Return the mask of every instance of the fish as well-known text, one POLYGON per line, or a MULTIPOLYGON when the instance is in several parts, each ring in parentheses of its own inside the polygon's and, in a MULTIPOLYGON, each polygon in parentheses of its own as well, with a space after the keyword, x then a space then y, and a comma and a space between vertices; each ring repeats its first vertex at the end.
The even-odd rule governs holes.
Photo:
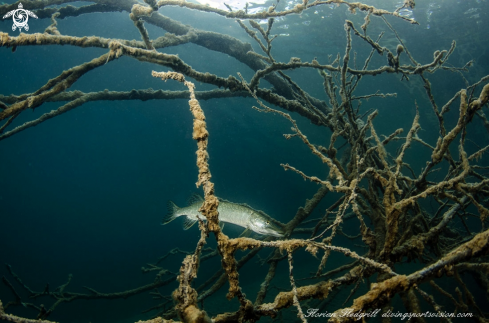
MULTIPOLYGON (((218 209, 220 223, 229 223, 237 225, 246 229, 262 235, 268 235, 278 237, 283 237, 284 233, 284 229, 280 222, 274 220, 264 212, 256 210, 245 204, 240 204, 227 201, 219 198, 219 204, 218 209)), ((186 216, 183 225, 184 230, 187 230, 195 224, 199 219, 205 221, 205 216, 200 213, 199 210, 204 200, 200 195, 194 193, 189 200, 187 207, 178 207, 173 201, 168 201, 168 213, 162 220, 163 225, 167 224, 181 216, 186 216)))

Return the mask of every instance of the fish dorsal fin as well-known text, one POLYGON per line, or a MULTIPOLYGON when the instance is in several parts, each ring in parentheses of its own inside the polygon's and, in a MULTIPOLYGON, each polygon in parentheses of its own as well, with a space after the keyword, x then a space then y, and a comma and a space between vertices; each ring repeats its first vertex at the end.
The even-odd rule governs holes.
POLYGON ((190 206, 196 203, 203 203, 204 201, 203 197, 200 195, 196 193, 193 193, 189 198, 187 202, 188 204, 188 206, 190 206))
POLYGON ((183 225, 184 230, 187 230, 195 224, 198 221, 190 218, 191 217, 186 216, 183 225))

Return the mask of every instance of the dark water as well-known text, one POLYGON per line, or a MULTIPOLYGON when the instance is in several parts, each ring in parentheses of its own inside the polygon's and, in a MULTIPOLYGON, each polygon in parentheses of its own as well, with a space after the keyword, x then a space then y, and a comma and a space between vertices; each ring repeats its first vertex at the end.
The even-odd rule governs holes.
MULTIPOLYGON (((106 294, 138 287, 153 282, 154 273, 142 274, 140 269, 176 247, 192 252, 199 237, 197 227, 185 232, 177 221, 162 227, 159 222, 166 213, 167 199, 181 206, 196 189, 195 143, 192 139, 192 119, 186 99, 163 101, 105 101, 89 103, 0 142, 0 262, 9 264, 31 289, 41 291, 48 282, 51 290, 64 283, 70 273, 74 277, 67 290, 85 293, 84 285, 106 294)), ((257 104, 253 99, 232 98, 200 102, 208 121, 210 166, 217 195, 232 201, 247 203, 286 223, 299 207, 317 191, 317 185, 303 180, 299 175, 284 171, 279 163, 287 163, 311 175, 326 178, 328 170, 298 139, 286 141, 281 134, 290 132, 289 122, 276 115, 259 113, 250 107, 257 104)), ((420 22, 419 26, 388 17, 417 60, 424 64, 431 61, 435 50, 448 49, 453 39, 459 46, 450 59, 451 66, 462 66, 472 58, 476 63, 466 78, 472 83, 488 73, 489 45, 487 36, 489 4, 486 0, 419 1, 412 15, 420 22)), ((276 60, 288 61, 291 57, 326 62, 329 55, 344 54, 345 40, 344 19, 352 19, 358 27, 362 22, 364 14, 350 15, 344 6, 333 8, 323 6, 276 22, 273 33, 284 34, 273 42, 276 60)), ((105 49, 62 46, 20 47, 13 53, 8 48, 0 48, 0 95, 32 93, 64 70, 102 55, 105 49)), ((376 92, 397 93, 397 98, 373 99, 363 103, 362 110, 379 109, 375 124, 378 133, 389 134, 397 128, 409 129, 418 103, 421 113, 421 138, 434 144, 438 136, 436 119, 419 80, 399 82, 400 75, 386 75, 367 79, 358 90, 358 95, 376 92)), ((182 85, 151 78, 151 70, 162 71, 166 68, 123 57, 83 76, 71 89, 87 92, 104 90, 121 91, 146 88, 183 90, 182 85)), ((125 300, 97 301, 77 301, 59 306, 48 319, 65 322, 132 322, 152 317, 139 312, 159 304, 147 292, 125 300)), ((127 12, 84 15, 58 20, 58 28, 62 34, 78 36, 95 35, 110 38, 141 39, 127 12)), ((224 77, 240 72, 249 80, 253 73, 247 66, 224 54, 189 44, 162 51, 176 54, 199 71, 208 71, 224 77)), ((253 42, 233 20, 179 8, 164 8, 159 12, 197 28, 225 33, 247 42, 253 42)), ((440 106, 466 85, 461 77, 447 70, 428 77, 440 106)), ((248 296, 253 300, 268 268, 252 261, 241 269, 240 279, 248 296)), ((288 71, 296 82, 312 95, 325 100, 321 78, 313 71, 288 71)), ((328 145, 331 131, 312 125, 299 115, 293 115, 310 140, 318 144, 328 145)), ((212 314, 238 309, 236 301, 227 302, 224 288, 204 306, 212 314)), ((297 253, 296 278, 306 277, 317 268, 318 261, 305 253, 297 253)), ((431 154, 426 148, 414 145, 405 160, 418 172, 431 154)), ((370 32, 373 39, 382 30, 386 31, 383 44, 393 50, 398 43, 380 19, 373 17, 370 32)), ((33 111, 24 112, 13 124, 19 125, 58 107, 61 103, 47 103, 33 111)), ((205 281, 220 266, 217 258, 200 267, 198 283, 205 281)), ((282 261, 273 284, 282 288, 289 289, 286 264, 282 261)), ((470 138, 481 145, 487 141, 487 133, 476 119, 470 138)), ((360 67, 370 49, 355 36, 353 42, 360 67)), ((50 23, 48 19, 31 20, 29 33, 42 32, 50 23)), ((174 272, 178 271, 183 255, 168 257, 163 266, 174 272)), ((330 193, 311 217, 321 217, 325 208, 338 197, 330 193)), ((15 298, 4 284, 0 284, 0 298, 4 304, 15 298)), ((346 262, 343 256, 332 254, 326 271, 346 262)), ((32 318, 38 314, 34 310, 15 307, 11 312, 32 318)), ((396 4, 385 0, 366 2, 392 11, 396 4)), ((0 31, 14 35, 11 19, 0 22, 0 31)), ((284 312, 284 321, 296 321, 295 309, 284 312)), ((165 32, 147 25, 150 36, 156 38, 165 32)), ((452 126, 459 114, 454 107, 446 122, 452 126)), ((178 285, 174 282, 159 291, 168 296, 178 285)), ((348 240, 340 236, 334 243, 355 249, 348 240)), ((356 222, 344 225, 344 231, 355 235, 356 222)), ((348 295, 347 291, 332 302, 339 307, 348 295)), ((375 57, 371 66, 382 66, 386 57, 375 57)), ((1 266, 0 274, 13 281, 5 266, 1 266)), ((227 234, 237 237, 239 230, 228 227, 227 234)), ((213 89, 207 85, 196 83, 197 90, 213 89)), ((46 298, 41 300, 48 308, 54 301, 46 298)), ((16 290, 25 298, 27 294, 15 283, 16 290)), ((265 301, 271 301, 276 292, 274 288, 265 301)), ((417 265, 398 269, 412 272, 417 265)), ((477 148, 469 144, 466 151, 473 152, 477 148)), ((210 237, 209 246, 215 246, 210 237)))

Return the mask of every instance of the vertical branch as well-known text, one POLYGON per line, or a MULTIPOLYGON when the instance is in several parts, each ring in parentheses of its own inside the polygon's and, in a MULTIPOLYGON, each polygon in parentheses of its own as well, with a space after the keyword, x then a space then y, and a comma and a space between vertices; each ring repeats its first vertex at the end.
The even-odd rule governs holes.
POLYGON ((297 289, 295 283, 295 281, 293 275, 293 266, 292 264, 293 260, 292 255, 292 251, 287 251, 288 255, 289 273, 289 277, 292 288, 293 294, 293 303, 297 308, 298 312, 298 316, 301 320, 303 323, 307 323, 307 321, 301 308, 298 297, 297 289))
MULTIPOLYGON (((218 208, 219 202, 214 193, 214 184, 210 181, 211 175, 209 168, 207 147, 209 134, 206 128, 205 116, 195 95, 194 90, 195 86, 192 82, 185 81, 183 74, 174 72, 162 72, 160 73, 152 71, 152 75, 166 81, 168 79, 173 79, 183 83, 187 86, 190 92, 190 99, 189 103, 190 109, 194 117, 193 130, 193 139, 197 141, 197 165, 199 170, 197 187, 203 186, 204 192, 204 202, 198 211, 206 217, 208 230, 214 233, 217 241, 218 249, 221 255, 222 266, 226 273, 230 286, 227 298, 231 299, 237 296, 241 306, 241 315, 245 315, 253 309, 251 302, 246 297, 239 285, 237 262, 234 257, 235 247, 231 245, 229 238, 221 232, 219 225, 218 214, 218 208)), ((193 302, 190 315, 185 316, 191 320, 191 316, 200 315, 205 312, 198 309, 196 303, 193 302)), ((195 302, 197 297, 195 292, 195 302)), ((183 263, 182 268, 186 265, 183 263)), ((208 318, 206 314, 205 318, 208 318)))
POLYGON ((352 47, 351 31, 353 24, 351 21, 347 20, 344 26, 346 31, 347 45, 346 43, 345 55, 343 59, 343 63, 341 68, 340 79, 341 83, 340 94, 342 100, 342 104, 347 114, 350 124, 354 130, 353 133, 355 133, 358 128, 356 123, 356 119, 353 114, 350 104, 349 92, 347 89, 347 78, 348 65, 350 58, 350 54, 352 47))
POLYGON ((351 24, 353 24, 349 21, 346 21, 345 26, 347 41, 345 53, 345 55, 343 59, 343 63, 341 69, 341 85, 340 94, 344 105, 348 104, 347 103, 347 92, 346 88, 347 74, 348 65, 350 57, 350 52, 352 47, 351 44, 351 24))
MULTIPOLYGON (((193 130, 193 139, 197 141, 197 164, 199 171, 197 186, 204 185, 205 201, 199 210, 207 219, 208 227, 213 229, 215 225, 219 232, 218 219, 218 201, 213 192, 213 185, 210 181, 211 176, 208 163, 207 143, 208 132, 206 129, 205 116, 196 97, 194 92, 195 86, 193 83, 186 81, 182 74, 174 72, 162 72, 160 73, 153 71, 152 76, 160 78, 165 81, 169 79, 173 79, 183 83, 188 87, 190 94, 189 106, 194 117, 193 130)), ((200 223, 201 237, 198 243, 195 253, 186 257, 183 261, 178 279, 180 283, 179 287, 174 293, 174 298, 180 302, 177 306, 179 314, 185 322, 211 322, 205 311, 200 310, 197 305, 197 291, 191 287, 192 280, 197 277, 200 254, 207 235, 207 230, 201 221, 200 223)))

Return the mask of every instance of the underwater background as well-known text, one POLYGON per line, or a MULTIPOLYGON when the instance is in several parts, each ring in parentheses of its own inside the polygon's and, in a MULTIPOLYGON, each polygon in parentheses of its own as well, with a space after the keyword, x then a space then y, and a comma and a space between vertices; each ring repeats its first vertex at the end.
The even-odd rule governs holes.
MULTIPOLYGON (((191 193, 203 193, 196 187, 195 142, 192 138, 192 118, 186 99, 176 100, 139 100, 91 102, 0 142, 0 275, 12 280, 5 263, 33 290, 42 291, 48 282, 52 290, 66 282, 70 273, 74 277, 66 290, 85 293, 84 285, 106 294, 119 292, 151 283, 155 274, 141 272, 141 267, 154 262, 173 248, 193 251, 200 236, 197 225, 184 232, 181 219, 164 226, 160 224, 167 211, 168 199, 183 207, 191 193)), ((326 178, 329 171, 298 138, 287 140, 282 135, 290 132, 290 122, 276 115, 261 113, 251 108, 257 104, 253 98, 199 100, 206 116, 209 133, 210 168, 217 196, 238 203, 246 203, 283 222, 289 221, 319 187, 292 172, 285 172, 279 163, 287 163, 311 175, 326 178)), ((405 11, 421 24, 415 25, 388 17, 416 59, 423 63, 431 62, 434 50, 449 49, 452 39, 458 44, 450 60, 451 65, 462 66, 472 59, 475 63, 466 77, 471 84, 489 73, 489 0, 437 0, 417 2, 414 11, 405 11)), ((276 20, 272 33, 279 34, 272 51, 278 61, 289 61, 290 57, 323 61, 345 51, 344 19, 362 22, 364 14, 351 15, 345 6, 323 6, 276 20)), ((15 49, 0 48, 0 94, 7 95, 33 92, 66 69, 102 55, 107 49, 63 46, 28 46, 15 49)), ((419 105, 423 140, 434 143, 438 137, 437 122, 420 81, 399 81, 400 75, 380 75, 363 82, 357 92, 362 95, 375 92, 398 93, 396 98, 371 98, 362 109, 379 109, 379 114, 374 123, 378 133, 389 134, 398 128, 409 129, 415 114, 415 101, 419 105)), ((128 91, 136 89, 186 90, 182 85, 172 81, 163 82, 151 76, 151 70, 167 71, 160 66, 122 57, 85 75, 69 90, 91 91, 128 91)), ((140 313, 159 303, 147 292, 126 299, 104 300, 82 300, 61 304, 48 319, 63 322, 131 322, 152 317, 155 312, 140 313)), ((94 35, 108 38, 141 39, 126 11, 84 15, 57 20, 61 34, 77 36, 94 35)), ((254 73, 250 68, 229 56, 191 44, 163 49, 165 53, 176 54, 194 68, 224 77, 240 72, 248 81, 254 73)), ((258 53, 259 49, 234 20, 177 7, 166 7, 158 12, 196 28, 224 33, 250 43, 258 53)), ((465 85, 462 78, 447 71, 441 71, 429 77, 438 102, 444 103, 465 85)), ((245 293, 253 300, 268 269, 252 260, 240 270, 240 281, 245 293)), ((315 97, 326 100, 321 77, 313 70, 300 70, 287 72, 302 88, 315 97)), ((301 129, 313 143, 327 145, 331 130, 310 124, 309 120, 293 114, 301 129)), ((211 314, 238 309, 237 300, 226 301, 226 285, 203 306, 211 314)), ((298 252, 295 269, 296 281, 316 271, 318 261, 309 254, 298 252)), ((405 160, 419 171, 432 152, 414 144, 405 160)), ((387 30, 381 44, 394 50, 397 40, 381 21, 373 16, 369 34, 387 30)), ((474 144, 466 144, 469 154, 489 139, 480 120, 474 120, 476 132, 469 135, 474 144)), ((14 123, 18 125, 59 107, 60 103, 45 103, 34 111, 21 115, 14 123)), ((198 285, 220 268, 219 256, 199 268, 198 285)), ((290 289, 287 265, 281 262, 273 283, 279 289, 290 289)), ((354 37, 353 45, 360 66, 371 49, 354 37)), ((51 21, 29 18, 29 33, 42 33, 51 21)), ((183 255, 171 255, 160 265, 178 273, 183 255)), ((339 197, 332 192, 321 203, 310 218, 322 217, 325 209, 339 197)), ((391 11, 400 5, 397 1, 380 0, 363 2, 391 11)), ((325 271, 346 263, 345 256, 332 254, 325 271)), ((16 306, 10 312, 35 319, 37 312, 16 306)), ((0 298, 4 304, 13 299, 11 291, 0 283, 0 298)), ((362 252, 346 238, 338 236, 334 244, 362 252)), ((0 31, 14 35, 11 19, 0 20, 0 31)), ((340 306, 349 294, 347 290, 332 301, 332 311, 340 306)), ((280 319, 292 322, 297 321, 295 309, 288 309, 280 319)), ((147 24, 149 35, 155 38, 164 34, 163 30, 147 24)), ((241 229, 226 225, 224 232, 233 237, 239 236, 241 229)), ((162 294, 169 295, 178 286, 176 282, 159 289, 162 294)), ((196 82, 196 91, 210 90, 214 87, 196 82)), ((458 116, 455 110, 446 120, 452 127, 458 116)), ((397 269, 411 271, 421 264, 413 263, 397 269)), ((382 58, 374 57, 373 66, 383 64, 382 58)), ((271 250, 262 250, 259 255, 265 259, 271 250)), ((482 291, 477 301, 488 303, 482 291)), ((207 246, 215 247, 214 239, 209 237, 207 246)), ((271 301, 276 293, 270 293, 265 301, 271 301)), ((47 297, 44 304, 49 307, 53 301, 47 297)), ((389 149, 395 150, 400 144, 395 142, 389 149)), ((342 228, 348 233, 349 221, 342 228)))

